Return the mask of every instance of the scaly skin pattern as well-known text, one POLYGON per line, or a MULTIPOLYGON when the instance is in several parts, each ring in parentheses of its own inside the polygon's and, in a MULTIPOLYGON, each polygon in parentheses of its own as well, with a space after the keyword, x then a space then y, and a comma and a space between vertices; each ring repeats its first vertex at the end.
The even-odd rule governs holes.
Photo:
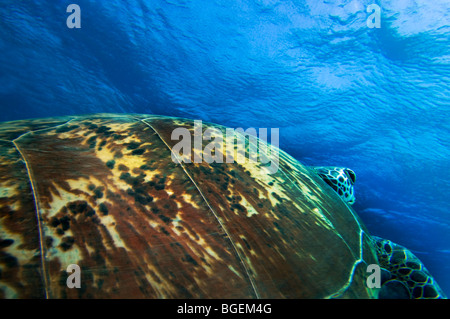
MULTIPOLYGON (((447 297, 437 283, 423 263, 408 249, 389 240, 373 236, 372 238, 374 245, 377 249, 378 259, 380 264, 387 272, 384 279, 380 293, 380 297, 384 296, 384 290, 391 285, 397 285, 394 290, 399 290, 402 294, 402 298, 413 299, 446 299, 447 297)), ((387 290, 391 290, 394 288, 389 288, 387 290)), ((387 296, 389 298, 389 291, 387 296)))
MULTIPOLYGON (((366 287, 366 266, 377 262, 375 249, 364 226, 351 208, 316 174, 279 149, 279 169, 273 175, 267 172, 267 165, 262 163, 219 163, 172 161, 171 150, 178 141, 170 139, 174 128, 187 128, 194 144, 194 121, 153 115, 98 114, 94 115, 1 123, 0 131, 0 297, 7 298, 377 298, 378 291, 366 287), (66 270, 71 263, 79 265, 81 273, 81 288, 67 288, 66 281, 69 275, 66 270)), ((224 141, 219 141, 215 152, 230 154, 236 149, 224 141)), ((225 134, 225 127, 204 123, 203 130, 211 126, 225 134)), ((212 141, 202 139, 202 150, 212 141)))

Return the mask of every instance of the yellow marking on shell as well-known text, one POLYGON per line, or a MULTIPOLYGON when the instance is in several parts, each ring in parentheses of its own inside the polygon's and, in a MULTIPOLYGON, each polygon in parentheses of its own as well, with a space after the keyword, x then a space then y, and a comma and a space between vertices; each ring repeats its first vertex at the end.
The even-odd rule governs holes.
MULTIPOLYGON (((210 264, 208 265, 213 265, 213 264, 221 261, 222 260, 218 254, 208 245, 204 238, 200 237, 198 241, 197 242, 197 246, 195 246, 200 248, 199 254, 201 254, 203 258, 204 258, 206 262, 205 265, 210 264)), ((211 273, 212 269, 209 267, 204 270, 211 275, 215 274, 211 273)), ((193 251, 197 251, 199 250, 194 247, 190 247, 193 251)))
POLYGON ((180 224, 180 219, 176 218, 172 220, 171 227, 173 232, 179 237, 181 237, 184 232, 177 227, 183 227, 180 224))
POLYGON ((9 198, 15 196, 20 195, 20 190, 19 192, 18 186, 14 185, 7 185, 7 183, 3 183, 6 185, 4 186, 0 186, 0 197, 5 198, 9 198))
POLYGON ((153 228, 154 229, 158 229, 158 228, 160 225, 161 224, 157 221, 151 220, 149 218, 148 222, 149 226, 153 228))
POLYGON ((117 132, 125 132, 130 131, 135 123, 136 122, 115 122, 101 123, 101 120, 99 120, 99 124, 102 125, 106 126, 112 130, 110 131, 117 132))
POLYGON ((88 252, 89 255, 93 255, 95 252, 96 254, 96 252, 95 248, 92 247, 88 245, 85 245, 84 247, 88 252))
MULTIPOLYGON (((105 215, 107 216, 99 216, 100 219, 102 224, 108 229, 109 234, 112 238, 114 243, 114 246, 117 247, 126 248, 126 246, 121 237, 117 231, 115 225, 117 225, 117 223, 114 217, 110 215, 105 215)), ((106 242, 105 245, 106 247, 106 242)))
POLYGON ((68 236, 72 236, 72 232, 70 230, 66 230, 64 236, 62 237, 56 234, 56 231, 52 231, 50 228, 46 227, 44 232, 46 236, 50 236, 53 240, 51 248, 47 249, 47 260, 50 260, 54 258, 58 258, 61 264, 61 266, 64 270, 69 264, 78 264, 82 260, 82 256, 81 252, 78 247, 74 244, 71 248, 63 252, 59 246, 61 243, 63 238, 68 236))
POLYGON ((258 213, 254 207, 244 198, 246 197, 242 197, 240 204, 246 208, 247 212, 247 217, 250 217, 254 215, 258 215, 258 213))
POLYGON ((152 267, 152 263, 150 260, 147 264, 147 270, 144 270, 145 278, 146 278, 148 283, 151 283, 151 287, 157 292, 158 296, 157 298, 163 298, 169 294, 166 293, 172 291, 171 287, 169 285, 170 281, 168 280, 161 280, 157 281, 152 277, 151 272, 160 279, 165 278, 165 276, 158 272, 157 268, 156 267, 152 267))
POLYGON ((246 262, 247 267, 250 271, 250 274, 252 275, 253 279, 257 273, 258 275, 258 273, 253 266, 253 265, 249 257, 249 255, 245 254, 244 253, 243 257, 246 262))
MULTIPOLYGON (((174 194, 177 195, 174 191, 171 190, 173 184, 175 183, 175 186, 177 182, 175 174, 171 173, 173 174, 167 175, 165 175, 166 181, 165 182, 165 189, 166 193, 170 196, 174 194)), ((153 176, 158 174, 160 176, 165 174, 158 173, 154 174, 152 174, 152 173, 151 171, 149 176, 153 176)))
POLYGON ((200 208, 197 203, 197 202, 192 199, 193 196, 191 194, 187 193, 183 193, 181 196, 184 202, 191 204, 194 208, 198 209, 200 208))
POLYGON ((274 207, 281 202, 272 194, 274 193, 280 197, 283 198, 283 193, 282 193, 275 191, 270 191, 267 198, 270 202, 272 207, 274 207))
POLYGON ((81 178, 80 179, 74 180, 73 179, 67 180, 66 181, 69 185, 71 189, 75 189, 82 190, 88 192, 88 187, 90 183, 90 181, 89 179, 81 178))
MULTIPOLYGON (((75 244, 69 250, 62 252, 57 248, 61 242, 60 236, 56 233, 56 229, 52 228, 45 224, 44 229, 44 234, 54 239, 53 248, 48 249, 48 257, 58 256, 58 258, 62 259, 63 265, 73 263, 77 263, 81 258, 81 253, 75 244)), ((50 219, 61 211, 61 209, 71 202, 81 200, 88 200, 88 198, 84 198, 63 189, 54 184, 53 184, 60 196, 53 198, 52 204, 50 209, 41 208, 41 214, 46 216, 47 219, 50 219)), ((101 214, 97 214, 102 224, 106 226, 113 240, 116 247, 126 247, 120 236, 113 226, 116 222, 113 216, 109 215, 103 216, 101 214)), ((80 178, 79 180, 66 180, 71 189, 85 191, 88 195, 92 192, 87 188, 91 183, 97 187, 105 185, 95 178, 87 179, 80 178)), ((65 231, 64 236, 73 236, 71 228, 65 231)), ((86 245, 86 248, 90 254, 95 253, 94 249, 86 245)))
MULTIPOLYGON (((171 183, 167 183, 166 185, 167 185, 166 193, 170 196, 174 194, 175 193, 171 190, 170 189, 171 183)), ((177 204, 178 206, 178 201, 177 204)))
MULTIPOLYGON (((121 190, 126 192, 131 186, 124 180, 120 178, 120 177, 123 172, 118 169, 119 165, 122 164, 128 167, 129 169, 128 173, 133 177, 137 177, 138 175, 133 173, 132 171, 134 168, 138 168, 144 164, 145 164, 145 161, 140 161, 138 160, 134 161, 130 160, 131 155, 123 158, 115 160, 115 164, 112 170, 113 176, 111 177, 112 181, 109 181, 107 187, 110 191, 115 192, 121 190)), ((145 171, 145 175, 143 178, 144 183, 151 181, 158 173, 161 177, 162 173, 158 170, 153 171, 145 171)), ((101 182, 99 181, 96 183, 93 182, 94 179, 91 180, 96 187, 101 186, 106 186, 101 182)), ((132 156, 135 158, 137 156, 132 156)))
POLYGON ((333 224, 331 222, 322 212, 322 210, 316 207, 317 208, 312 209, 312 211, 318 218, 319 216, 319 221, 322 223, 316 223, 320 226, 322 225, 326 227, 327 229, 334 230, 335 228, 333 224))
MULTIPOLYGON (((175 127, 176 126, 182 126, 186 124, 186 122, 184 121, 173 117, 172 119, 171 117, 171 120, 175 127)), ((147 117, 143 119, 142 120, 142 121, 154 119, 159 117, 157 116, 150 116, 148 117, 147 117)))
MULTIPOLYGON (((217 204, 218 208, 218 211, 225 211, 228 209, 226 208, 221 204, 217 204)), ((233 213, 238 214, 236 212, 233 213)))
MULTIPOLYGON (((34 250, 23 249, 22 246, 23 242, 22 241, 22 236, 16 233, 12 233, 8 232, 6 227, 2 227, 2 225, 0 222, 0 238, 7 238, 15 240, 10 246, 2 248, 2 252, 8 253, 17 258, 20 262, 32 260, 38 253, 39 255, 39 250, 33 251, 34 250)), ((0 270, 2 268, 0 265, 0 270)))
MULTIPOLYGON (((100 159, 105 163, 109 161, 114 159, 115 163, 115 167, 118 167, 121 163, 132 170, 134 168, 138 168, 146 163, 145 157, 141 156, 137 156, 129 155, 132 151, 124 152, 124 157, 118 159, 113 157, 115 154, 107 148, 107 143, 104 148, 103 146, 100 150, 96 149, 96 156, 100 159)), ((129 140, 138 143, 142 143, 141 146, 147 145, 150 143, 143 143, 138 140, 129 140)), ((126 148, 124 145, 124 151, 126 148)))
MULTIPOLYGON (((159 173, 159 176, 164 175, 165 177, 165 190, 166 192, 169 196, 175 192, 169 190, 171 189, 172 187, 172 185, 175 181, 175 185, 177 182, 176 177, 174 174, 166 175, 159 173), (169 191, 172 193, 169 195, 169 191)), ((147 181, 147 178, 149 182, 155 175, 158 175, 158 173, 150 172, 151 173, 146 175, 148 176, 144 179, 147 181)))
MULTIPOLYGON (((185 153, 187 154, 177 154, 176 157, 180 162, 185 163, 190 163, 192 161, 191 158, 191 154, 187 152, 185 153)), ((196 154, 198 154, 195 156, 199 156, 198 153, 199 155, 198 151, 196 154)), ((193 154, 195 153, 194 151, 193 154)))
POLYGON ((22 209, 22 205, 20 204, 23 204, 19 201, 16 201, 12 202, 12 203, 8 205, 10 207, 11 211, 14 211, 22 209))
POLYGON ((320 199, 315 195, 314 194, 311 190, 312 189, 308 187, 303 183, 299 182, 297 185, 300 189, 305 195, 309 200, 310 201, 317 203, 320 202, 320 199))
MULTIPOLYGON (((249 250, 243 248, 241 244, 242 243, 236 242, 235 245, 238 250, 242 252, 243 263, 244 261, 246 266, 246 267, 249 271, 250 269, 249 276, 250 274, 253 278, 255 273, 257 273, 253 267, 253 266, 250 259, 249 260, 249 255, 246 253, 245 252, 249 250)), ((238 236, 242 239, 245 239, 245 237, 241 235, 242 236, 238 236)))
MULTIPOLYGON (((192 154, 194 157, 192 158, 200 158, 203 162, 205 159, 203 157, 203 151, 202 149, 198 149, 194 147, 192 147, 192 154)), ((180 160, 190 160, 190 157, 188 156, 184 156, 184 153, 180 160)))
POLYGON ((211 260, 212 261, 220 261, 221 259, 217 253, 212 250, 212 248, 208 246, 205 247, 202 242, 204 240, 200 241, 200 244, 205 250, 208 254, 208 255, 212 257, 212 258, 207 257, 205 258, 207 262, 211 260))
POLYGON ((241 274, 238 272, 236 270, 232 265, 228 265, 228 268, 235 274, 240 278, 242 278, 241 274))
MULTIPOLYGON (((172 285, 172 281, 168 280, 163 280, 166 276, 157 270, 157 268, 153 266, 153 261, 149 261, 147 264, 147 269, 144 269, 145 276, 148 282, 151 283, 151 287, 155 290, 158 295, 157 298, 163 298, 166 296, 171 295, 178 289, 172 285), (158 281, 152 277, 151 272, 156 276, 162 280, 158 281)), ((186 289, 190 290, 193 288, 185 287, 186 289)), ((196 280, 196 278, 193 279, 196 280)))
MULTIPOLYGON (((76 195, 67 191, 63 189, 53 182, 52 183, 53 185, 59 194, 60 195, 54 194, 54 196, 49 209, 45 208, 40 208, 41 214, 46 214, 46 217, 49 219, 56 215, 61 209, 67 205, 67 203, 80 200, 80 195, 76 195)), ((88 183, 86 183, 86 180, 77 180, 79 181, 71 180, 66 180, 71 188, 72 189, 81 189, 85 188, 85 191, 88 191, 87 188, 88 183)))
MULTIPOLYGON (((251 248, 247 250, 250 254, 251 255, 256 257, 257 256, 259 255, 251 248)), ((245 236, 243 235, 238 236, 242 239, 242 240, 247 241, 245 236)))
POLYGON ((179 230, 176 226, 181 226, 179 222, 181 221, 178 213, 177 215, 172 221, 172 229, 180 238, 184 233, 190 240, 188 244, 192 250, 197 251, 199 250, 195 247, 202 247, 200 252, 203 256, 205 258, 206 262, 211 264, 222 259, 210 248, 205 239, 197 234, 197 237, 185 228, 183 230, 179 230), (205 251, 207 255, 202 252, 205 251))
MULTIPOLYGON (((259 192, 259 199, 268 199, 272 207, 274 207, 281 202, 272 194, 274 193, 282 198, 286 198, 286 197, 283 191, 283 181, 281 181, 277 178, 268 174, 264 173, 261 169, 257 164, 246 164, 245 167, 250 173, 250 175, 254 181, 267 191, 267 196, 265 196, 264 192, 259 192), (271 183, 272 185, 268 184, 271 183)), ((279 219, 275 214, 273 215, 271 214, 272 218, 279 219)), ((293 204, 303 211, 296 203, 294 200, 293 204)))

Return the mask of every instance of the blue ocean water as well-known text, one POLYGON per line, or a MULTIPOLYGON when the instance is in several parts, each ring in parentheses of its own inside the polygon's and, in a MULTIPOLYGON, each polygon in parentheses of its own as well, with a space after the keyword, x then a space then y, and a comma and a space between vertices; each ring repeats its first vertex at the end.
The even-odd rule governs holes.
POLYGON ((387 238, 412 250, 424 263, 450 297, 450 8, 448 0, 327 0, 234 0, 186 0, 118 1, 58 0, 34 1, 0 0, 0 121, 38 117, 104 112, 149 113, 200 119, 233 127, 280 128, 280 147, 306 165, 334 165, 351 167, 357 175, 355 208, 372 234, 387 238), (68 29, 66 7, 73 2, 81 7, 81 29, 68 29), (370 15, 365 9, 374 2, 381 8, 381 28, 368 28, 367 21, 370 15))

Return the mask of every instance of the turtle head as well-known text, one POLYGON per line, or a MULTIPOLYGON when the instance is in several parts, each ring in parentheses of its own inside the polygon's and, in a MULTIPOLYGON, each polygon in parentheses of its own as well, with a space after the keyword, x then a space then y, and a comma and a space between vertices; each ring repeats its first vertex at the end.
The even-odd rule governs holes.
POLYGON ((312 167, 317 174, 329 185, 333 188, 340 197, 346 202, 351 205, 355 203, 354 190, 354 184, 356 180, 356 175, 352 169, 339 167, 319 166, 312 167))

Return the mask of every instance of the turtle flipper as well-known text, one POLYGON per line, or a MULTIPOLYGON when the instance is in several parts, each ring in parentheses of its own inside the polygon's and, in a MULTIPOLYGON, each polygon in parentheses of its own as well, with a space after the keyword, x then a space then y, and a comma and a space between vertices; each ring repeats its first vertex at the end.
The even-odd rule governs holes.
POLYGON ((389 240, 380 238, 372 235, 377 252, 379 263, 382 268, 381 288, 379 296, 380 299, 436 299, 447 298, 443 292, 424 265, 411 251, 400 245, 396 244, 389 240))

